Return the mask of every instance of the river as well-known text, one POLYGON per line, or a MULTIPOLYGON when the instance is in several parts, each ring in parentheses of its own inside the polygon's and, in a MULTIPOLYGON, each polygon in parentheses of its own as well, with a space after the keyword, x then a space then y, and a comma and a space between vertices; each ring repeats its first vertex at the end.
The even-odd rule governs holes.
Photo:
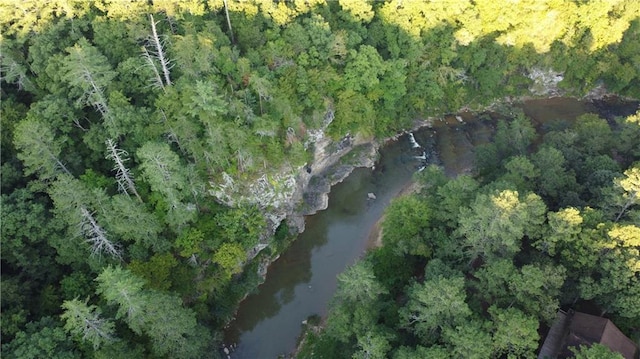
MULTIPOLYGON (((412 175, 423 164, 413 156, 421 154, 421 149, 412 149, 409 137, 405 135, 381 149, 381 157, 374 170, 362 168, 357 169, 341 183, 334 186, 329 196, 328 209, 306 218, 305 230, 269 269, 265 282, 259 286, 257 293, 249 296, 241 303, 235 320, 231 322, 225 333, 225 344, 236 346, 229 356, 240 359, 273 359, 291 352, 295 347, 303 328, 302 322, 312 315, 326 316, 328 303, 336 288, 336 276, 362 256, 368 245, 368 239, 371 229, 381 216, 392 199, 411 182, 412 175), (375 199, 368 198, 369 193, 375 194, 375 199)), ((496 121, 488 115, 477 117, 470 113, 461 113, 457 116, 446 116, 431 128, 423 128, 414 134, 416 141, 428 149, 435 149, 438 157, 431 160, 441 164, 449 176, 470 171, 473 159, 473 147, 489 140, 496 121)), ((585 112, 601 112, 604 107, 568 98, 553 98, 527 101, 521 107, 538 128, 546 121, 557 119, 572 120, 585 112)), ((614 111, 606 107, 608 116, 633 113, 634 104, 614 111)))

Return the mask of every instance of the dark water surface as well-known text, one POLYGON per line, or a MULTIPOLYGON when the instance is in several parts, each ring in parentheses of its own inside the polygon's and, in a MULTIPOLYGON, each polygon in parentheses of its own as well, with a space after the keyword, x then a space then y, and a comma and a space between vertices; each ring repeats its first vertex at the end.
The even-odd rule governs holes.
MULTIPOLYGON (((328 302, 336 290, 336 276, 362 256, 366 248, 370 231, 389 203, 411 180, 412 175, 420 166, 420 161, 414 158, 416 151, 412 150, 409 138, 405 135, 381 149, 381 158, 375 169, 357 169, 343 182, 333 187, 330 196, 328 209, 306 219, 306 229, 269 269, 266 280, 259 288, 259 292, 248 297, 241 303, 236 319, 231 323, 225 334, 226 345, 237 344, 237 349, 231 353, 231 358, 250 359, 272 359, 292 351, 302 330, 302 321, 315 314, 322 316, 326 315, 328 302), (373 201, 366 198, 369 191, 378 197, 373 201)), ((442 165, 449 176, 469 171, 473 161, 473 147, 489 140, 495 124, 490 118, 479 119, 468 113, 463 113, 458 117, 448 116, 437 122, 432 129, 423 129, 414 134, 417 142, 437 151, 438 162, 442 165)), ((559 119, 571 121, 581 114, 601 110, 592 104, 566 98, 554 98, 542 100, 531 100, 522 105, 524 112, 535 121, 536 128, 548 121, 559 119)))
POLYGON ((381 216, 387 205, 410 180, 420 162, 412 158, 411 147, 407 136, 402 136, 398 141, 386 147, 375 170, 358 168, 343 182, 333 187, 330 196, 328 209, 306 218, 306 229, 269 269, 266 281, 259 288, 259 293, 249 296, 242 302, 236 319, 227 331, 225 340, 227 344, 238 343, 237 349, 231 354, 231 358, 275 358, 280 354, 285 354, 295 348, 297 338, 301 333, 302 321, 314 314, 325 315, 328 302, 336 288, 336 276, 363 254, 370 229, 381 216), (374 193, 377 199, 369 200, 367 193, 374 193))

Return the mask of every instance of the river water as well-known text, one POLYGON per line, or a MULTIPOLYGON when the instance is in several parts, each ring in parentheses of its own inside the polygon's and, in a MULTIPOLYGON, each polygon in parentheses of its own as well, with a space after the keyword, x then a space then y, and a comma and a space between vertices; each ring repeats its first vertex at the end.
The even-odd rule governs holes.
MULTIPOLYGON (((269 269, 265 282, 259 286, 257 293, 249 296, 241 303, 235 320, 231 322, 225 333, 225 345, 238 345, 229 356, 240 359, 273 359, 291 352, 295 347, 303 328, 302 322, 312 315, 326 316, 328 302, 336 290, 336 276, 362 256, 367 247, 370 231, 392 199, 410 182, 413 174, 421 165, 421 161, 413 157, 421 153, 422 149, 413 149, 408 136, 404 135, 382 148, 380 159, 375 169, 356 169, 347 179, 333 187, 329 197, 328 209, 306 218, 305 230, 269 269), (374 193, 377 199, 368 199, 368 193, 374 193)), ((443 166, 449 176, 470 171, 473 159, 473 147, 489 140, 495 124, 490 116, 475 117, 470 113, 462 113, 457 116, 447 116, 435 122, 433 128, 425 128, 414 133, 416 141, 428 149, 435 149, 438 159, 432 159, 443 166)), ((567 98, 526 101, 521 107, 537 127, 550 120, 561 119, 571 121, 585 112, 599 112, 593 104, 567 98)), ((633 106, 614 115, 633 113, 633 106)))
POLYGON ((358 168, 341 183, 334 186, 330 195, 328 209, 306 218, 305 230, 269 268, 266 280, 259 288, 259 292, 246 298, 241 304, 236 319, 232 322, 225 335, 226 344, 237 343, 238 347, 232 352, 231 358, 275 358, 294 349, 297 337, 301 334, 302 321, 314 314, 325 315, 328 302, 336 288, 336 276, 361 256, 367 244, 368 233, 389 203, 410 180, 420 162, 412 158, 411 148, 407 135, 385 148, 375 170, 358 168), (373 193, 377 199, 368 199, 368 193, 373 193))

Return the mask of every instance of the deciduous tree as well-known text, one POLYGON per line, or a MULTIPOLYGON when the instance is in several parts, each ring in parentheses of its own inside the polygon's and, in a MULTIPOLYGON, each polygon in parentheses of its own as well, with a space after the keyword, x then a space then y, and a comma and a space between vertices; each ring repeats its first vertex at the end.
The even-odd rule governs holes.
MULTIPOLYGON (((640 257, 637 246, 624 247, 624 235, 618 231, 609 231, 613 243, 606 243, 593 249, 601 249, 590 275, 580 276, 578 285, 581 297, 585 299, 592 299, 602 307, 602 313, 614 312, 621 317, 633 319, 640 317, 640 257)), ((631 234, 635 242, 639 231, 635 229, 631 234)))
POLYGON ((216 251, 213 256, 213 261, 221 267, 225 277, 230 279, 232 275, 239 273, 242 269, 242 267, 247 258, 247 254, 238 243, 223 243, 216 251))
POLYGON ((535 352, 538 347, 538 320, 534 317, 526 314, 515 308, 502 309, 494 306, 488 309, 493 321, 494 330, 493 335, 494 354, 499 356, 506 355, 512 357, 530 357, 535 356, 535 352))
POLYGON ((640 138, 640 110, 633 115, 623 118, 618 119, 618 123, 620 127, 619 139, 613 143, 624 160, 631 162, 634 160, 640 160, 640 144, 638 144, 638 138, 640 138))
POLYGON ((624 358, 620 353, 614 352, 606 346, 602 344, 598 343, 594 343, 588 346, 586 345, 580 345, 578 348, 574 347, 569 349, 574 353, 576 359, 622 359, 624 358))
POLYGON ((488 195, 480 193, 469 209, 465 208, 461 209, 458 232, 464 237, 465 244, 469 249, 470 256, 472 260, 479 256, 487 258, 512 256, 520 250, 522 240, 525 234, 533 234, 537 226, 543 222, 546 206, 537 195, 530 193, 520 199, 518 192, 505 190, 488 195))
POLYGON ((514 119, 509 122, 499 121, 494 139, 494 141, 502 158, 506 158, 512 155, 525 155, 529 146, 536 135, 535 131, 528 117, 525 116, 523 112, 518 111, 514 119))
POLYGON ((426 281, 422 284, 416 283, 408 290, 409 301, 401 310, 399 314, 404 326, 415 333, 424 341, 428 342, 430 338, 437 330, 456 326, 464 323, 471 312, 466 302, 466 295, 464 287, 464 279, 460 277, 447 278, 437 277, 426 281))
POLYGON ((387 358, 387 353, 392 348, 386 335, 375 328, 371 329, 368 333, 357 336, 357 341, 359 350, 354 353, 352 357, 354 359, 380 359, 387 358))
POLYGON ((424 358, 443 359, 447 359, 451 358, 449 350, 441 346, 437 345, 435 345, 428 347, 418 346, 414 348, 403 346, 397 349, 394 353, 392 357, 394 359, 420 359, 424 358))
POLYGON ((562 152, 554 148, 547 146, 542 146, 532 157, 532 161, 541 172, 544 171, 545 176, 540 176, 537 184, 537 188, 536 192, 546 197, 555 199, 562 204, 562 198, 567 192, 572 191, 578 193, 580 192, 580 188, 576 181, 574 172, 566 169, 566 160, 562 152))
POLYGON ((500 178, 515 185, 518 190, 523 191, 531 191, 535 189, 534 185, 540 175, 541 171, 525 156, 514 156, 507 160, 504 167, 505 167, 506 173, 500 178))
POLYGON ((488 329, 489 323, 483 321, 478 319, 471 320, 464 324, 454 327, 449 327, 444 329, 442 335, 443 341, 448 344, 448 353, 453 357, 463 357, 471 359, 481 359, 490 357, 493 352, 493 346, 491 334, 488 329))
POLYGON ((578 145, 581 152, 587 155, 604 154, 610 151, 612 143, 612 131, 607 121, 594 114, 586 114, 577 118, 573 127, 578 136, 578 145))
POLYGON ((640 166, 634 166, 625 171, 623 177, 615 181, 615 186, 618 193, 619 193, 615 201, 619 208, 620 208, 618 214, 615 219, 616 222, 620 220, 630 207, 640 202, 640 166))
POLYGON ((433 211, 433 215, 440 222, 444 222, 450 228, 456 228, 458 224, 459 214, 460 208, 465 207, 474 200, 479 185, 477 181, 470 176, 466 175, 461 175, 453 179, 449 180, 443 185, 436 190, 437 197, 431 205, 436 206, 437 210, 433 211))
POLYGON ((386 246, 391 246, 397 255, 414 254, 428 257, 431 253, 431 249, 425 237, 428 228, 430 224, 431 211, 428 207, 425 201, 421 201, 418 197, 411 196, 394 200, 387 210, 383 224, 383 241, 386 246))
POLYGON ((556 212, 548 212, 549 233, 538 240, 534 244, 538 249, 553 256, 556 254, 558 245, 564 247, 566 243, 571 242, 577 239, 577 235, 581 232, 582 228, 583 219, 579 210, 575 208, 569 207, 556 212))
POLYGON ((563 286, 566 274, 565 267, 549 265, 529 264, 518 268, 508 259, 501 259, 489 263, 475 274, 479 280, 475 285, 480 295, 486 302, 505 307, 516 306, 528 314, 538 317, 547 322, 551 323, 559 307, 560 288, 563 286))
POLYGON ((47 207, 47 202, 26 189, 16 189, 9 194, 2 194, 0 201, 2 212, 1 240, 2 248, 2 261, 7 267, 17 271, 27 276, 32 280, 41 280, 54 277, 55 259, 55 250, 50 247, 48 240, 59 235, 63 226, 62 222, 53 218, 47 207))
POLYGON ((18 332, 16 336, 12 341, 2 344, 2 352, 4 357, 13 358, 35 359, 40 358, 63 359, 70 359, 77 358, 82 355, 63 328, 60 322, 51 317, 43 317, 36 321, 28 323, 23 331, 18 332))
POLYGON ((376 279, 369 262, 361 262, 350 267, 338 276, 338 288, 331 304, 332 314, 327 327, 327 333, 341 342, 347 343, 359 336, 364 336, 377 321, 379 309, 378 297, 387 292, 384 288, 376 279))

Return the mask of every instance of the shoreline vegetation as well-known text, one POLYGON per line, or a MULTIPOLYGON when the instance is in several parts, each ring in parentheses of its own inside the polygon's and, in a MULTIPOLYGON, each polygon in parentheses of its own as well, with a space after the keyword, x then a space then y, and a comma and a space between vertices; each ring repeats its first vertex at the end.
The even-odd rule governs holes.
MULTIPOLYGON (((552 97, 526 96, 519 99, 507 99, 502 103, 496 102, 485 109, 473 112, 474 116, 496 110, 498 108, 504 109, 505 107, 513 109, 527 101, 534 100, 547 100, 557 98, 572 98, 581 101, 586 101, 592 103, 595 101, 602 101, 609 102, 613 99, 615 103, 623 102, 634 103, 638 103, 638 101, 633 99, 619 97, 614 94, 607 93, 601 90, 595 91, 591 91, 589 95, 579 98, 563 96, 562 94, 552 97)), ((308 334, 319 335, 324 329, 326 318, 311 318, 303 322, 305 327, 302 333, 297 347, 288 357, 294 358, 304 345, 308 334)), ((364 257, 372 250, 378 249, 383 245, 382 241, 383 237, 383 224, 386 218, 386 211, 376 222, 372 227, 368 235, 367 245, 362 255, 364 257)), ((414 178, 403 188, 399 191, 392 201, 405 197, 417 195, 422 190, 422 184, 419 180, 414 178)), ((411 130, 401 133, 382 141, 381 150, 391 141, 397 141, 399 137, 406 133, 419 131, 424 128, 432 128, 435 121, 445 121, 442 117, 435 117, 422 122, 411 130)), ((455 175, 472 174, 473 168, 468 168, 455 175)), ((469 111, 467 109, 462 109, 458 114, 469 111)), ((498 119, 493 121, 498 124, 498 119)))
MULTIPOLYGON (((567 257, 570 254, 566 253, 559 256, 558 253, 559 249, 551 249, 548 247, 549 243, 545 242, 545 244, 537 243, 530 243, 534 235, 530 234, 526 234, 522 241, 529 241, 529 245, 533 244, 533 248, 513 248, 516 252, 521 250, 528 253, 517 254, 515 258, 508 254, 502 252, 494 253, 490 255, 486 253, 482 256, 472 257, 472 261, 463 266, 458 262, 447 262, 446 267, 440 269, 444 260, 450 261, 451 256, 461 255, 461 252, 454 251, 449 253, 440 252, 432 246, 444 246, 450 251, 456 246, 461 244, 446 244, 439 242, 437 238, 428 238, 436 234, 428 227, 424 227, 416 232, 412 232, 412 229, 420 226, 431 226, 434 220, 430 216, 436 214, 424 207, 416 208, 415 206, 420 204, 420 201, 425 201, 431 205, 436 205, 437 210, 443 210, 448 211, 453 209, 453 216, 457 217, 455 208, 446 208, 446 203, 450 200, 442 196, 450 196, 454 197, 462 195, 466 196, 463 194, 445 191, 446 192, 440 192, 449 185, 459 191, 478 191, 478 196, 476 201, 485 193, 497 190, 494 188, 509 188, 524 191, 530 190, 535 187, 538 193, 545 193, 545 185, 538 187, 533 183, 524 182, 521 174, 512 178, 510 172, 514 169, 508 165, 517 159, 515 158, 522 158, 523 152, 511 158, 507 157, 502 159, 503 166, 506 162, 506 168, 500 168, 501 166, 482 161, 482 148, 480 154, 476 154, 476 165, 480 168, 475 168, 473 177, 466 175, 462 175, 452 178, 446 179, 441 169, 437 169, 437 167, 433 167, 427 170, 428 174, 424 175, 419 175, 416 180, 406 186, 397 196, 380 220, 379 219, 373 227, 369 235, 369 241, 370 245, 362 259, 339 277, 339 288, 332 302, 331 308, 327 317, 317 319, 309 320, 302 334, 298 346, 290 357, 309 358, 322 358, 328 355, 335 355, 331 357, 351 357, 352 352, 355 358, 364 351, 369 355, 373 354, 373 357, 378 358, 388 357, 392 352, 395 353, 393 357, 404 358, 407 354, 406 358, 420 357, 430 357, 438 352, 438 357, 448 357, 446 353, 456 352, 458 344, 456 340, 448 341, 452 339, 446 337, 442 337, 442 333, 438 331, 434 332, 433 330, 425 334, 432 337, 423 338, 418 342, 423 343, 430 343, 425 346, 420 344, 412 349, 411 346, 403 346, 397 342, 407 341, 409 343, 415 343, 417 336, 421 335, 419 332, 408 334, 404 331, 408 328, 411 333, 412 320, 407 324, 396 327, 395 334, 390 334, 395 331, 388 329, 381 329, 386 325, 398 325, 398 320, 401 324, 406 319, 402 317, 404 308, 393 309, 390 313, 391 317, 386 314, 380 314, 378 317, 378 322, 370 322, 366 325, 358 322, 363 320, 368 321, 367 319, 360 318, 353 314, 345 314, 348 313, 357 313, 361 310, 371 311, 375 311, 374 307, 383 306, 378 310, 385 310, 381 308, 391 304, 382 304, 381 302, 389 299, 387 290, 392 291, 388 287, 395 288, 394 297, 390 298, 395 302, 395 306, 401 305, 406 302, 406 305, 411 305, 413 299, 411 299, 412 293, 410 288, 423 284, 426 286, 432 276, 439 275, 444 272, 444 279, 459 271, 469 278, 469 282, 463 287, 463 293, 466 291, 466 301, 470 306, 477 305, 476 300, 489 300, 483 306, 479 314, 482 318, 487 315, 487 307, 491 305, 489 312, 491 320, 496 320, 492 311, 498 311, 500 301, 496 297, 492 297, 484 295, 483 299, 474 297, 480 295, 475 291, 480 290, 487 290, 490 292, 497 289, 491 287, 494 283, 481 281, 486 280, 491 280, 491 278, 483 277, 489 269, 491 260, 495 260, 499 261, 505 258, 516 263, 516 267, 523 264, 517 262, 522 262, 529 263, 531 260, 524 259, 531 256, 534 258, 547 255, 556 260, 562 258, 558 265, 558 270, 563 273, 564 270, 563 265, 570 267, 574 266, 578 263, 570 263, 571 259, 567 257), (388 260, 394 261, 403 260, 402 258, 421 256, 428 258, 427 265, 423 270, 418 267, 408 271, 414 275, 410 278, 405 278, 406 281, 408 279, 405 289, 409 292, 402 293, 402 291, 398 292, 398 284, 394 281, 389 283, 387 277, 397 278, 393 274, 389 274, 388 270, 388 266, 398 266, 398 264, 393 264, 381 262, 380 256, 388 256, 396 258, 388 260), (375 296, 368 297, 368 294, 361 298, 352 303, 350 298, 351 294, 347 294, 343 291, 354 292, 358 292, 358 285, 362 285, 370 288, 378 286, 379 290, 375 296), (377 330, 387 331, 386 336, 375 339, 371 338, 372 332, 379 332, 377 330), (385 233, 382 228, 391 228, 390 235, 386 239, 387 245, 383 246, 382 242, 385 238, 385 233), (371 342, 367 343, 361 342, 360 335, 363 333, 368 333, 367 336, 371 342), (426 245, 432 247, 425 250, 423 247, 425 243, 432 243, 426 245), (399 318, 394 319, 392 313, 398 313, 399 318), (416 211, 420 214, 410 214, 406 211, 416 211), (359 332, 360 328, 364 329, 365 327, 368 328, 365 332, 359 332), (398 250, 405 254, 398 256, 398 250), (541 250, 543 253, 536 253, 535 250, 541 250), (439 207, 439 204, 444 204, 445 208, 439 207), (483 190, 481 186, 485 185, 487 189, 483 190), (431 270, 436 271, 437 274, 430 273, 431 270), (448 349, 442 350, 445 344, 448 349), (507 180, 508 177, 510 182, 500 182, 507 180), (426 193, 420 190, 426 188, 426 193), (412 236, 417 236, 419 242, 412 236), (377 328, 372 331, 371 326, 377 328), (473 283, 478 280, 482 283, 473 283), (389 219, 390 214, 394 217, 389 219), (370 274, 363 274, 367 272, 368 270, 370 274), (494 182, 489 182, 492 178, 494 182), (407 230, 406 227, 413 228, 407 230), (404 216, 402 219, 398 216, 404 216), (412 282, 417 282, 412 285, 411 287, 412 282), (448 195, 442 194, 447 192, 448 195), (348 283, 348 287, 344 285, 348 283), (353 339, 345 339, 345 337, 353 339), (433 270, 431 267, 433 263, 433 270), (380 302, 375 303, 376 300, 380 302), (409 301, 407 302, 407 296, 409 301)), ((596 138, 604 136, 603 142, 599 145, 595 151, 599 151, 599 153, 607 153, 609 157, 608 161, 614 161, 613 158, 617 161, 621 161, 621 165, 630 164, 630 167, 624 172, 625 177, 620 177, 614 178, 613 188, 619 188, 625 180, 635 181, 638 169, 638 161, 640 158, 640 152, 637 151, 640 147, 640 142, 638 139, 630 140, 628 136, 635 136, 625 132, 623 125, 625 122, 632 126, 627 128, 632 131, 638 131, 634 124, 637 123, 640 112, 636 112, 636 115, 630 115, 626 118, 618 119, 618 127, 613 126, 616 130, 615 134, 609 127, 613 123, 600 118, 596 115, 584 115, 579 117, 576 123, 568 127, 565 131, 565 136, 570 136, 581 132, 581 136, 596 138), (579 129, 589 125, 587 123, 595 124, 596 122, 600 123, 599 135, 594 133, 587 133, 579 129), (621 156, 618 152, 619 148, 626 148, 631 149, 633 146, 637 149, 627 153, 627 156, 621 156), (627 143, 632 147, 613 145, 618 141, 632 141, 627 143)), ((616 294, 620 297, 613 296, 609 293, 607 298, 585 294, 585 291, 592 290, 593 288, 588 289, 584 287, 580 287, 576 290, 581 293, 569 300, 566 295, 559 292, 550 296, 553 298, 555 295, 556 304, 551 306, 556 309, 579 308, 593 312, 593 314, 602 316, 606 314, 606 317, 616 321, 625 328, 624 331, 633 338, 640 337, 640 314, 633 308, 637 308, 640 303, 640 298, 634 295, 640 288, 637 273, 634 274, 633 269, 631 269, 631 282, 616 294), (617 300, 624 301, 632 307, 620 306, 613 303, 617 300), (610 311, 614 307, 623 312, 610 311)), ((548 319, 544 319, 544 313, 534 311, 528 312, 534 316, 538 316, 539 323, 533 320, 528 324, 532 329, 529 334, 529 338, 525 339, 524 337, 515 339, 511 338, 511 343, 508 348, 501 349, 491 345, 489 342, 478 345, 488 345, 485 347, 479 347, 470 352, 474 355, 478 354, 483 357, 493 351, 505 350, 513 354, 518 353, 517 356, 521 355, 525 357, 535 354, 539 346, 538 341, 543 339, 546 332, 551 324, 551 320, 555 313, 554 309, 548 312, 548 319), (540 340, 538 333, 542 333, 543 337, 540 340), (530 340, 527 345, 524 340, 530 340), (523 342, 515 342, 518 340, 523 340, 523 342), (522 347, 517 347, 517 345, 522 345, 522 347)), ((640 234, 640 230, 637 226, 638 215, 637 211, 632 213, 630 212, 626 214, 628 220, 619 224, 615 224, 623 215, 619 214, 615 215, 615 208, 617 206, 612 203, 606 204, 601 203, 600 201, 617 201, 609 196, 613 195, 612 189, 610 189, 611 183, 603 183, 602 193, 597 190, 591 190, 591 192, 597 195, 599 199, 594 203, 594 207, 597 207, 596 211, 603 211, 598 213, 602 222, 597 225, 601 228, 614 228, 614 232, 618 229, 615 228, 624 228, 630 232, 628 233, 631 243, 636 243, 640 234), (615 222, 606 222, 605 215, 609 220, 615 222), (605 214, 609 211, 608 215, 605 214)), ((559 133, 549 129, 544 130, 544 132, 536 134, 531 123, 527 120, 520 120, 516 119, 515 121, 525 122, 531 131, 529 137, 525 140, 528 144, 524 146, 518 146, 517 140, 510 140, 515 142, 511 142, 515 148, 501 150, 518 154, 518 148, 523 149, 527 148, 534 151, 527 151, 526 156, 536 162, 536 157, 542 152, 547 151, 549 145, 543 142, 535 145, 535 148, 532 144, 533 138, 544 135, 544 139, 548 141, 554 141, 550 139, 559 133)), ((590 355, 591 351, 600 357, 617 358, 619 354, 612 352, 606 347, 596 346, 592 347, 572 347, 571 349, 574 353, 582 355, 590 355)), ((498 130, 495 136, 495 142, 481 146, 484 148, 496 146, 507 139, 501 137, 508 135, 503 131, 514 131, 513 127, 520 126, 513 124, 507 126, 512 128, 507 130, 507 127, 502 127, 498 123, 498 130)), ((604 238, 598 238, 598 234, 594 237, 596 241, 603 241, 598 245, 603 245, 608 248, 615 245, 615 238, 616 234, 612 234, 613 232, 609 232, 604 238)), ((549 223, 553 228, 551 233, 558 230, 553 223, 556 213, 565 215, 575 210, 575 207, 570 207, 562 209, 555 213, 549 212, 549 223)), ((547 192, 544 198, 549 209, 558 208, 558 204, 553 202, 558 201, 558 196, 563 196, 558 192, 553 192, 557 195, 551 195, 547 192)), ((461 202, 456 202, 462 204, 459 215, 455 222, 460 225, 464 225, 465 221, 468 220, 468 215, 472 215, 461 202)), ((418 310, 430 311, 435 312, 431 315, 445 315, 434 313, 440 309, 432 309, 439 307, 442 303, 438 304, 434 302, 429 305, 425 302, 422 302, 423 308, 418 310)), ((597 267, 594 267, 589 270, 595 271, 590 275, 599 277, 603 276, 606 277, 613 274, 605 274, 607 271, 597 267)), ((509 308, 520 300, 525 300, 514 297, 509 297, 514 294, 502 293, 508 298, 505 302, 510 302, 509 308)), ((631 252, 636 254, 630 254, 635 259, 631 259, 630 265, 632 266, 640 264, 640 259, 637 255, 636 249, 632 249, 631 252)), ((459 241, 457 231, 463 231, 463 228, 456 228, 454 225, 455 232, 453 232, 449 240, 456 242, 459 241)), ((588 156, 595 154, 590 147, 582 147, 582 151, 586 151, 582 154, 588 161, 588 156)), ((423 318, 425 322, 433 323, 433 325, 439 325, 440 330, 448 330, 446 325, 438 324, 429 318, 423 318)), ((564 153, 571 150, 578 150, 580 145, 576 145, 571 149, 560 146, 559 149, 564 153)), ((534 307, 539 309, 535 303, 526 304, 522 303, 520 309, 526 312, 531 309, 526 309, 527 305, 534 304, 534 307)), ((495 337, 499 335, 500 329, 496 327, 495 332, 488 330, 487 333, 495 337)), ((584 213, 595 210, 587 205, 586 207, 580 207, 584 213)), ((605 286, 608 285, 603 283, 598 284, 591 282, 587 278, 586 282, 591 283, 588 285, 605 286)), ((465 236, 474 236, 477 230, 476 228, 472 232, 468 232, 465 236)), ((585 176, 576 169, 576 177, 585 176)), ((495 221, 495 218, 483 224, 491 226, 491 221, 495 221)), ((583 146, 588 146, 584 141, 588 141, 585 139, 576 141, 585 143, 583 146)), ((424 261, 418 261, 418 266, 426 264, 424 261)), ((462 237, 462 243, 466 240, 470 240, 469 237, 462 237)), ((552 299, 541 297, 535 300, 547 300, 552 299)), ((478 222, 473 226, 483 226, 482 222, 478 222)), ((420 297, 419 301, 427 301, 426 297, 420 297)), ((430 290, 444 290, 444 288, 433 288, 430 290)), ((625 204, 621 208, 621 213, 625 211, 625 204)), ((558 141, 550 146, 559 146, 558 141)), ((567 281, 563 286, 572 286, 567 281)), ((538 233, 549 233, 545 229, 538 233)), ((614 260, 625 260, 621 256, 614 260)), ((464 352, 468 354, 469 349, 467 346, 464 352)), ((610 289, 603 289, 602 295, 610 289)), ((504 120, 500 120, 502 126, 505 125, 504 120)), ((630 195, 635 199, 635 191, 630 195)), ((638 100, 633 100, 632 103, 638 103, 638 100)), ((504 191, 499 194, 503 196, 506 192, 504 191)), ((592 200, 587 197, 583 197, 588 201, 592 200)), ((524 280, 522 279, 511 279, 515 281, 524 280)), ((555 234, 543 234, 548 236, 552 236, 555 234)), ((597 100, 600 98, 592 98, 590 100, 597 100)), ((499 201, 495 196, 493 201, 499 201)), ((442 320, 445 318, 441 317, 436 320, 442 320)), ((517 133, 512 132, 511 137, 517 133)), ((622 254, 614 254, 615 257, 622 254)), ((506 268, 498 269, 499 270, 506 270, 506 268)), ((631 189, 632 192, 638 189, 631 189)), ((534 194, 534 197, 541 198, 534 194)), ((539 239, 544 242, 546 239, 539 239)), ((499 275, 496 272, 492 275, 499 275)), ((548 261, 543 258, 543 262, 548 261)), ((511 288, 511 283, 507 285, 511 288)), ((545 167, 548 172, 550 169, 545 167)), ((595 145, 594 142, 589 145, 595 145)), ((555 275, 549 273, 546 275, 555 275)), ((480 308, 471 308, 477 310, 480 308)), ((500 234, 496 233, 499 238, 500 234)), ((517 289, 508 289, 511 290, 519 290, 517 289)), ((441 295, 436 293, 435 296, 441 295)), ((476 313, 474 316, 477 320, 476 313)), ((524 322, 519 324, 525 325, 524 322)), ((622 171, 626 168, 622 167, 622 171)), ((581 206, 585 206, 584 202, 581 206)), ((580 268, 579 264, 576 268, 580 268)), ((599 250, 595 249, 596 253, 599 250)), ((581 268, 584 272, 584 267, 581 268)), ((562 274, 563 278, 566 275, 562 274)), ((400 284, 401 288, 404 285, 400 284)), ((584 278, 578 280, 582 281, 584 278)), ((543 177, 540 178, 544 181, 543 177)), ((605 96, 599 99, 607 97, 605 96)), ((511 319, 515 320, 515 317, 511 319)))
MULTIPOLYGON (((318 159, 324 166, 314 166, 313 162, 309 165, 314 167, 315 174, 310 178, 308 183, 316 176, 323 178, 326 182, 316 187, 322 190, 312 190, 313 198, 324 198, 320 201, 316 202, 316 206, 305 206, 304 212, 294 213, 286 217, 283 221, 289 221, 293 218, 297 218, 293 222, 298 223, 308 216, 312 215, 327 208, 329 196, 333 187, 347 178, 355 168, 375 168, 379 150, 384 148, 392 141, 396 141, 405 134, 436 126, 438 121, 444 121, 444 114, 439 117, 435 116, 416 122, 411 130, 406 130, 381 140, 375 139, 365 139, 355 140, 352 146, 347 148, 348 152, 337 153, 329 153, 327 157, 318 159), (352 152, 356 152, 359 146, 372 148, 370 150, 360 153, 346 163, 341 159, 345 157, 351 157, 352 152)), ((470 113, 469 108, 464 108, 450 116, 457 116, 457 114, 477 114, 490 112, 501 108, 514 106, 530 100, 541 100, 557 98, 574 98, 578 100, 605 100, 612 96, 621 100, 633 102, 634 100, 622 98, 616 95, 597 89, 580 98, 565 96, 556 88, 547 90, 558 95, 550 97, 529 95, 518 98, 505 98, 502 102, 496 101, 485 108, 470 113)), ((262 261, 258 270, 260 280, 253 289, 247 291, 237 303, 233 316, 225 323, 225 328, 235 320, 240 303, 260 286, 266 278, 269 266, 279 259, 282 253, 287 250, 288 246, 271 257, 262 261)), ((366 249, 362 255, 364 256, 368 250, 377 248, 382 245, 384 215, 373 225, 368 237, 366 249)), ((420 190, 419 182, 412 180, 397 194, 396 198, 411 195, 420 190)), ((304 225, 297 224, 297 233, 292 234, 291 242, 304 230, 304 225)), ((306 185, 299 186, 298 190, 303 194, 297 198, 303 198, 310 193, 305 192, 306 185)), ((471 168, 466 168, 462 173, 470 172, 471 168)))
POLYGON ((231 319, 240 299, 258 286, 268 262, 289 245, 306 212, 323 204, 332 182, 348 174, 350 165, 371 165, 378 145, 422 120, 464 109, 478 111, 501 99, 563 94, 582 98, 594 87, 625 98, 640 98, 639 53, 640 3, 633 0, 614 2, 543 2, 529 0, 497 9, 492 0, 463 1, 444 7, 432 2, 276 1, 193 0, 189 1, 6 1, 0 3, 1 52, 2 244, 2 353, 9 358, 122 357, 218 357, 223 328, 231 319), (336 171, 324 178, 315 175, 327 169, 308 167, 313 159, 347 152, 355 146, 357 151, 333 161, 336 171), (308 180, 310 192, 298 190, 308 180), (371 138, 376 144, 357 144, 371 138))
MULTIPOLYGON (((382 224, 386 218, 384 213, 376 222, 372 227, 368 236, 368 241, 367 250, 381 247, 383 245, 382 241, 383 235, 383 229, 382 224)), ((420 183, 412 179, 395 197, 394 195, 394 200, 402 197, 412 195, 420 191, 420 183)))

